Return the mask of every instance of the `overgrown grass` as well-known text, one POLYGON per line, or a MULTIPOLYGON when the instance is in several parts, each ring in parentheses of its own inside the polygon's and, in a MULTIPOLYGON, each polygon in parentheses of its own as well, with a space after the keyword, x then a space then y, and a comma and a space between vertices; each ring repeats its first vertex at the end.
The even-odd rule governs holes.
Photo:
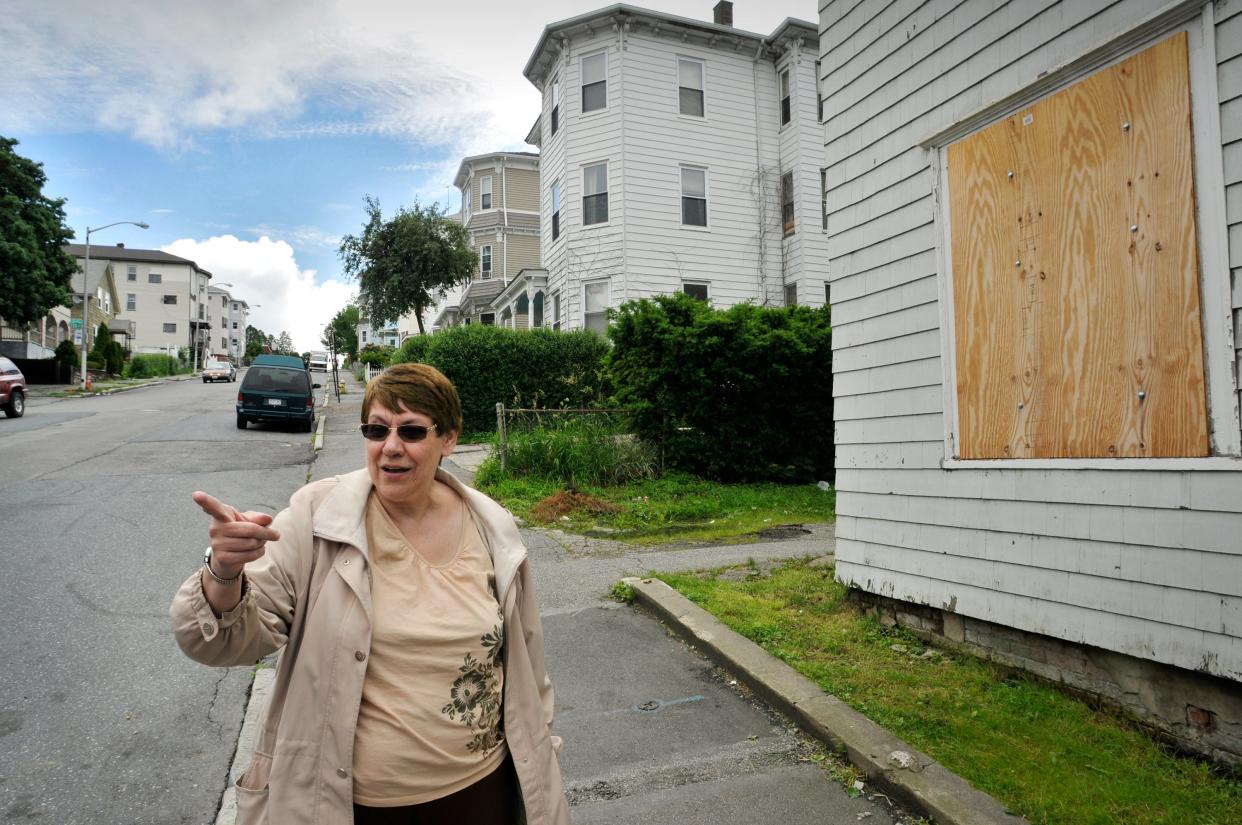
POLYGON ((912 634, 899 628, 885 628, 845 602, 845 588, 832 580, 832 570, 795 563, 743 582, 719 580, 714 574, 658 576, 740 633, 745 635, 881 725, 910 742, 1032 822, 1054 825, 1182 825, 1219 825, 1242 822, 1242 782, 1216 775, 1205 764, 1169 755, 1126 721, 1093 708, 1044 684, 974 658, 943 654, 922 658, 927 648, 912 634))
MULTIPOLYGON (((833 521, 835 517, 835 492, 820 490, 816 485, 722 484, 679 473, 668 473, 660 478, 616 486, 585 485, 577 488, 582 492, 618 506, 621 512, 593 514, 575 510, 554 525, 569 532, 605 534, 611 539, 651 545, 679 541, 709 541, 735 538, 780 525, 833 521)), ((484 464, 475 480, 480 488, 527 521, 537 521, 532 512, 536 504, 564 488, 559 482, 535 478, 497 478, 484 464)))
MULTIPOLYGON (((558 482, 571 490, 587 485, 616 485, 656 477, 658 470, 658 457, 653 447, 627 433, 616 423, 605 416, 587 415, 556 418, 553 410, 549 421, 539 426, 509 430, 505 448, 508 469, 501 471, 498 459, 479 470, 484 480, 499 480, 506 477, 533 477, 558 482)), ((493 453, 498 449, 498 442, 493 444, 493 453)))

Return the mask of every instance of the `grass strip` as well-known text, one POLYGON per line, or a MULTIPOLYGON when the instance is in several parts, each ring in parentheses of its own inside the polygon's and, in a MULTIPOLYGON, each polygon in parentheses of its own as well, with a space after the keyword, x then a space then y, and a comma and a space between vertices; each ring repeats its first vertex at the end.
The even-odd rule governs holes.
POLYGON ((1206 764, 1170 755, 1124 719, 1094 708, 1045 684, 980 659, 935 651, 905 629, 884 627, 846 602, 846 588, 833 580, 833 570, 796 562, 777 568, 767 577, 754 568, 745 580, 718 578, 720 571, 698 574, 659 574, 659 578, 862 713, 1035 823, 1054 825, 1145 825, 1168 824, 1223 825, 1242 822, 1242 783, 1214 772, 1206 764))
MULTIPOLYGON (((832 522, 835 517, 835 491, 823 491, 815 485, 743 484, 722 484, 679 473, 669 473, 656 479, 609 487, 581 486, 578 491, 619 508, 618 513, 575 510, 552 523, 559 529, 643 545, 655 545, 673 542, 699 542, 733 539, 780 525, 832 522)), ((539 523, 534 514, 535 505, 564 488, 557 482, 529 477, 489 479, 481 475, 478 482, 481 489, 528 522, 539 523)))

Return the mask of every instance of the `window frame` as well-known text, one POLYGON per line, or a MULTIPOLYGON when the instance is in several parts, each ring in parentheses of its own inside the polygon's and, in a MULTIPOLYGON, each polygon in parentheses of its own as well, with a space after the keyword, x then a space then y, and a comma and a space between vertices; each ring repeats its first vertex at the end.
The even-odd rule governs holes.
POLYGON ((1223 177, 1212 175, 1210 158, 1220 156, 1221 138, 1213 4, 1207 2, 1200 10, 1158 28, 1137 24, 1106 41, 1099 42, 1008 96, 951 124, 918 144, 933 153, 932 165, 937 264, 942 277, 937 278, 939 304, 944 426, 942 467, 947 470, 1022 469, 1034 471, 1060 469, 1091 470, 1242 471, 1242 424, 1236 407, 1239 379, 1232 374, 1236 351, 1226 351, 1227 336, 1234 314, 1207 311, 1207 306, 1231 307, 1223 177), (948 149, 949 145, 1183 31, 1187 32, 1189 91, 1199 265, 1199 293, 1210 455, 1205 457, 1121 458, 1030 458, 964 459, 957 457, 956 444, 961 433, 956 387, 956 340, 948 185, 948 149))
POLYGON ((711 285, 710 281, 704 280, 683 280, 681 284, 681 289, 682 293, 694 298, 698 298, 711 306, 711 285), (701 297, 691 294, 687 287, 702 287, 704 295, 701 297))
POLYGON ((137 295, 136 293, 126 293, 126 312, 132 312, 136 311, 137 295))
POLYGON ((680 195, 679 203, 680 209, 680 228, 696 231, 710 231, 710 217, 709 206, 710 202, 709 179, 709 167, 686 164, 678 166, 680 195), (701 173, 703 178, 703 194, 701 198, 686 194, 685 175, 687 171, 701 173), (703 208, 703 224, 686 223, 686 203, 687 199, 702 200, 703 208))
POLYGON ((552 316, 553 320, 552 325, 553 330, 561 330, 561 291, 558 289, 551 293, 553 311, 552 316))
POLYGON ((559 129, 559 119, 562 97, 560 80, 559 75, 550 82, 550 96, 551 100, 550 115, 550 136, 555 136, 559 129))
POLYGON ((178 305, 178 298, 177 294, 174 293, 170 294, 163 294, 162 299, 162 305, 178 305))
POLYGON ((127 266, 127 281, 132 282, 137 282, 137 266, 131 264, 127 266))
POLYGON ((491 210, 493 207, 492 175, 484 175, 479 177, 480 212, 491 210))
POLYGON ((588 318, 602 314, 604 320, 604 330, 601 334, 606 335, 608 324, 607 312, 611 307, 611 286, 609 278, 596 278, 582 281, 582 307, 583 329, 591 329, 588 318), (603 312, 588 312, 587 296, 590 288, 602 286, 605 299, 603 312))
POLYGON ((820 170, 821 198, 821 227, 823 232, 827 233, 828 228, 827 187, 827 168, 823 166, 820 170))
POLYGON ((148 274, 148 284, 162 284, 162 273, 150 272, 148 274))
POLYGON ((552 182, 549 188, 551 208, 551 236, 553 242, 557 241, 562 233, 561 230, 561 217, 563 202, 563 196, 561 182, 559 179, 552 182))
POLYGON ((585 116, 598 112, 607 111, 609 106, 608 85, 608 72, 609 68, 608 49, 604 48, 579 57, 579 81, 580 103, 580 115, 585 116), (585 82, 585 66, 587 61, 597 58, 603 58, 603 79, 589 84, 585 82), (603 103, 590 109, 586 109, 586 92, 588 85, 592 87, 603 84, 604 95, 603 103))
POLYGON ((796 200, 794 174, 792 170, 781 174, 780 181, 780 193, 782 237, 788 237, 796 233, 796 200), (785 214, 788 206, 788 216, 785 214), (785 198, 788 192, 788 199, 785 198))
POLYGON ((163 334, 177 334, 177 322, 163 322, 163 334))
POLYGON ((674 56, 675 70, 677 109, 679 116, 701 121, 706 119, 706 59, 679 54, 674 56), (700 74, 700 85, 697 89, 682 85, 681 66, 682 62, 698 64, 700 74), (682 104, 682 89, 697 91, 699 95, 699 106, 702 111, 698 114, 684 111, 682 104))
POLYGON ((493 271, 493 248, 492 244, 483 244, 480 248, 480 277, 483 279, 490 279, 493 271))
POLYGON ((789 65, 778 71, 778 98, 780 110, 780 125, 782 129, 791 123, 792 117, 791 91, 792 83, 789 65))
POLYGON ((608 226, 611 218, 610 201, 610 193, 609 160, 586 163, 581 166, 582 193, 581 198, 581 205, 582 209, 580 222, 582 227, 590 227, 608 226), (587 170, 595 168, 599 166, 604 166, 604 182, 605 188, 602 193, 597 192, 590 195, 586 193, 587 170), (604 198, 604 208, 605 218, 587 223, 587 197, 598 197, 602 194, 604 198))
POLYGON ((794 281, 783 284, 783 294, 784 306, 789 307, 794 307, 798 306, 797 291, 797 282, 794 281))

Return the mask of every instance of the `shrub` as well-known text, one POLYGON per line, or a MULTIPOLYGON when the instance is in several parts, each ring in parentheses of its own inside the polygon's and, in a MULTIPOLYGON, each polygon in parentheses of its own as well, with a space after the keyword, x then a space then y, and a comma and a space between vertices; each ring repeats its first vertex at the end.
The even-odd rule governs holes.
POLYGON ((78 367, 80 364, 80 352, 77 346, 70 340, 67 339, 60 342, 57 346, 54 353, 54 360, 62 364, 66 364, 72 367, 78 367))
POLYGON ((499 402, 510 406, 555 408, 598 406, 609 390, 603 363, 609 345, 596 335, 586 331, 565 332, 542 329, 517 331, 498 327, 473 324, 450 328, 431 336, 408 339, 393 358, 393 363, 421 361, 437 368, 453 381, 462 399, 465 432, 487 432, 495 429, 495 405, 499 402))
POLYGON ((120 343, 114 340, 109 340, 104 346, 102 350, 102 355, 106 365, 107 372, 114 375, 118 375, 122 373, 125 357, 125 349, 120 343))
POLYGON ((829 310, 804 307, 765 309, 747 303, 716 311, 703 302, 678 293, 630 302, 619 307, 609 333, 615 345, 608 361, 619 402, 632 412, 637 435, 659 445, 664 465, 725 481, 768 479, 789 482, 832 478, 833 468, 831 333, 829 310))
POLYGON ((507 469, 499 472, 498 462, 485 477, 494 480, 513 475, 531 476, 557 482, 572 490, 585 485, 608 486, 653 478, 657 475, 658 460, 655 449, 649 444, 622 431, 621 427, 600 417, 576 414, 563 416, 526 430, 510 430, 507 434, 505 450, 507 469))
POLYGON ((180 370, 180 364, 176 358, 161 354, 141 354, 133 356, 124 369, 126 377, 139 378, 157 377, 177 374, 180 370))
POLYGON ((382 345, 371 344, 367 344, 360 353, 359 357, 360 363, 369 365, 372 364, 382 368, 388 366, 391 358, 394 353, 394 348, 382 345))

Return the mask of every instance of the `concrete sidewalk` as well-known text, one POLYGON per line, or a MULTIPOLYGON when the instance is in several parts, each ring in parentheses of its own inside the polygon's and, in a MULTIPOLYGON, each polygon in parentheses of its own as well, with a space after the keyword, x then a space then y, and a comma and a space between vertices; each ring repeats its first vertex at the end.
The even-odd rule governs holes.
MULTIPOLYGON (((826 735, 796 712, 808 699, 803 681, 784 680, 801 692, 785 701, 765 685, 745 682, 753 674, 721 668, 703 656, 703 621, 681 623, 688 611, 645 598, 655 614, 610 602, 607 591, 619 580, 657 570, 691 570, 755 560, 762 565, 783 558, 830 555, 834 540, 832 529, 818 529, 798 539, 747 544, 648 549, 548 530, 523 528, 543 617, 549 670, 557 690, 556 732, 564 739, 561 761, 574 823, 632 822, 689 825, 729 822, 779 821, 784 825, 885 825, 908 822, 912 815, 868 783, 849 791, 825 772, 822 739, 838 745, 847 732, 826 735)), ((362 441, 358 431, 363 387, 343 372, 345 390, 339 402, 329 393, 318 424, 316 454, 308 481, 351 471, 364 466, 362 441)), ((234 782, 249 762, 275 672, 269 668, 258 669, 231 773, 234 782)), ((443 466, 468 484, 487 453, 484 447, 464 444, 443 466)), ((921 806, 915 795, 916 815, 935 810, 938 823, 1014 821, 1008 818, 941 818, 952 805, 921 806)), ((234 825, 234 790, 229 784, 216 823, 234 825)), ((959 779, 934 795, 977 793, 959 779)), ((712 649, 718 661, 730 661, 712 649)))

